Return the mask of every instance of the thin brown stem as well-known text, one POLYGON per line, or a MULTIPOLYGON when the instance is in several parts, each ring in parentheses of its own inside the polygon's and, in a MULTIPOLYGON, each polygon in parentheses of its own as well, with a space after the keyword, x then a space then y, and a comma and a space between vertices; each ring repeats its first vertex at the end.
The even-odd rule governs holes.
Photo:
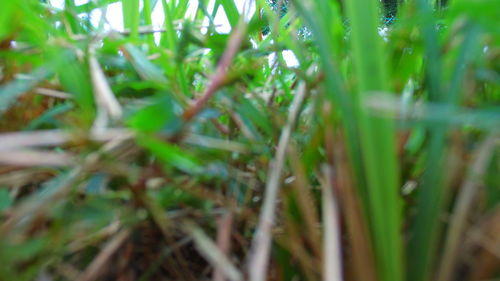
POLYGON ((200 112, 204 108, 206 104, 223 84, 227 75, 228 69, 233 59, 240 47, 246 33, 246 24, 244 21, 240 21, 240 23, 234 32, 229 39, 229 41, 225 51, 217 67, 217 70, 210 83, 201 97, 194 102, 193 105, 186 110, 183 115, 184 120, 188 122, 200 112))

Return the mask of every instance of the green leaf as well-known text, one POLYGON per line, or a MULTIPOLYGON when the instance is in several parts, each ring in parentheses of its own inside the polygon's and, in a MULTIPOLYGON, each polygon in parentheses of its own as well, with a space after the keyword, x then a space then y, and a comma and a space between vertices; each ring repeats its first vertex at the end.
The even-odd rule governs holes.
POLYGON ((74 95, 74 99, 79 107, 83 112, 83 116, 87 122, 91 122, 92 119, 95 112, 94 96, 92 90, 89 71, 86 65, 79 62, 74 54, 66 56, 66 63, 60 65, 57 69, 57 73, 61 86, 64 91, 74 95))
POLYGON ((154 137, 142 134, 137 137, 137 143, 143 147, 147 149, 154 155, 160 159, 165 165, 175 167, 187 173, 192 174, 196 174, 202 172, 202 166, 200 160, 195 157, 189 153, 183 150, 178 146, 159 139, 154 137))
POLYGON ((128 125, 137 130, 143 132, 158 132, 160 131, 165 132, 169 135, 176 133, 181 127, 181 121, 176 114, 176 110, 174 102, 169 97, 161 97, 161 98, 154 100, 152 104, 139 110, 128 119, 128 125))

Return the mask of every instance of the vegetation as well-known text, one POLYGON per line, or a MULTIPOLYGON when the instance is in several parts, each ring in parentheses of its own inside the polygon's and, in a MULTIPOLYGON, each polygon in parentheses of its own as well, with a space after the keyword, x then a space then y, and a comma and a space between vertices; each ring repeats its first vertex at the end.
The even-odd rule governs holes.
POLYGON ((63 9, 54 7, 49 0, 3 0, 0 17, 0 280, 234 280, 360 280, 364 281, 497 280, 500 276, 500 30, 498 26, 500 0, 406 1, 331 0, 247 1, 242 11, 233 0, 200 0, 192 13, 189 0, 122 0, 66 1, 63 9), (110 30, 105 10, 120 3, 125 30, 110 30), (221 32, 214 20, 218 11, 224 11, 232 30, 229 34, 221 32), (163 27, 153 27, 152 10, 162 6, 163 27), (291 65, 288 55, 293 53, 298 63, 291 65))

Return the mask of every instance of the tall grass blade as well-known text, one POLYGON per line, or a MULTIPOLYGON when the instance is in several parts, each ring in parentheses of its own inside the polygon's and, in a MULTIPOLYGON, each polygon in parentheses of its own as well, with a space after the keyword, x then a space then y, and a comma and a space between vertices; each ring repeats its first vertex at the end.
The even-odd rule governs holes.
MULTIPOLYGON (((143 11, 144 17, 144 21, 147 26, 152 26, 152 10, 154 7, 154 3, 151 2, 151 0, 144 0, 144 6, 143 11)), ((154 35, 152 34, 147 34, 146 36, 149 47, 151 50, 155 46, 154 35)))
MULTIPOLYGON (((396 160, 394 126, 393 121, 368 115, 365 109, 360 108, 359 113, 360 131, 364 165, 366 176, 368 205, 367 207, 377 262, 379 279, 386 281, 394 281, 403 280, 404 268, 401 229, 402 215, 399 194, 399 173, 396 160), (384 158, 384 166, 378 163, 384 158)), ((385 53, 382 39, 378 34, 378 25, 379 19, 377 1, 350 0, 346 2, 352 29, 351 39, 354 69, 357 79, 357 92, 359 100, 364 100, 376 91, 389 91, 388 80, 388 75, 385 64, 385 53), (366 47, 371 46, 368 53, 366 47)))
POLYGON ((232 28, 234 28, 238 25, 239 17, 240 16, 238 10, 236 6, 235 1, 229 0, 218 0, 217 2, 222 6, 229 22, 232 28))
MULTIPOLYGON (((339 14, 334 13, 334 6, 327 7, 326 11, 321 12, 320 8, 309 3, 304 3, 297 0, 292 0, 292 2, 301 16, 302 16, 304 21, 309 27, 314 35, 314 39, 318 47, 319 56, 319 60, 325 73, 324 89, 326 97, 335 107, 339 111, 346 134, 349 156, 357 182, 356 183, 361 191, 360 194, 365 202, 365 180, 363 176, 361 159, 360 144, 360 139, 358 129, 357 117, 355 111, 353 97, 348 95, 343 79, 338 69, 337 60, 335 53, 336 46, 333 42, 330 31, 330 17, 324 17, 325 13, 331 12, 335 15, 340 16, 339 14)), ((331 116, 333 122, 337 117, 331 116)))
MULTIPOLYGON (((437 243, 443 227, 440 218, 446 204, 447 186, 444 166, 447 155, 446 145, 447 127, 444 123, 431 124, 428 130, 429 140, 427 147, 426 169, 418 195, 416 208, 417 212, 411 230, 408 247, 408 279, 414 281, 421 281, 428 280, 433 269, 432 265, 436 261, 437 249, 437 243)), ((472 27, 467 28, 466 38, 461 49, 458 60, 453 70, 452 78, 447 90, 445 90, 442 82, 442 66, 435 21, 431 8, 426 1, 421 0, 417 2, 420 15, 430 20, 423 23, 421 28, 423 34, 425 47, 426 79, 428 86, 428 99, 432 102, 439 102, 450 108, 454 108, 459 102, 462 81, 473 50, 473 44, 475 44, 476 30, 472 27)))
POLYGON ((140 14, 139 5, 139 0, 121 0, 124 25, 125 29, 130 30, 131 34, 131 39, 134 41, 138 41, 139 37, 140 14))

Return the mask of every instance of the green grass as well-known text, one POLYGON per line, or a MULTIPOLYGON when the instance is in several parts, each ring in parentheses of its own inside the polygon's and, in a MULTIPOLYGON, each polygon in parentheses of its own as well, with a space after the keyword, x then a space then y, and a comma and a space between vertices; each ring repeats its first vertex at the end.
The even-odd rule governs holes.
POLYGON ((403 280, 405 265, 403 257, 402 220, 402 212, 399 194, 400 180, 395 142, 395 125, 394 120, 388 120, 384 117, 372 116, 363 107, 362 102, 378 92, 391 92, 386 62, 388 56, 382 39, 378 33, 380 15, 375 1, 368 2, 353 0, 346 3, 352 29, 351 40, 352 60, 354 69, 353 73, 357 78, 357 83, 354 94, 357 106, 357 115, 359 123, 363 164, 366 181, 366 194, 364 195, 367 199, 365 208, 368 214, 377 264, 379 280, 390 280, 394 281, 403 280), (371 46, 368 53, 366 46, 371 46), (383 159, 383 165, 379 162, 383 159))
POLYGON ((398 5, 372 0, 256 1, 256 13, 243 17, 233 0, 200 1, 188 18, 189 0, 101 0, 80 4, 67 0, 62 10, 45 1, 27 0, 22 3, 7 0, 0 11, 0 280, 285 280, 356 280, 369 281, 496 280, 500 261, 489 252, 498 244, 499 193, 500 37, 498 22, 500 3, 494 0, 450 1, 405 0, 398 5), (125 31, 105 30, 104 17, 96 27, 89 19, 117 2, 121 4, 125 31), (232 31, 228 34, 217 32, 216 13, 224 12, 232 31), (153 27, 153 12, 161 3, 164 25, 153 27), (294 53, 298 66, 288 67, 284 51, 294 53), (391 22, 383 17, 397 11, 391 22))

